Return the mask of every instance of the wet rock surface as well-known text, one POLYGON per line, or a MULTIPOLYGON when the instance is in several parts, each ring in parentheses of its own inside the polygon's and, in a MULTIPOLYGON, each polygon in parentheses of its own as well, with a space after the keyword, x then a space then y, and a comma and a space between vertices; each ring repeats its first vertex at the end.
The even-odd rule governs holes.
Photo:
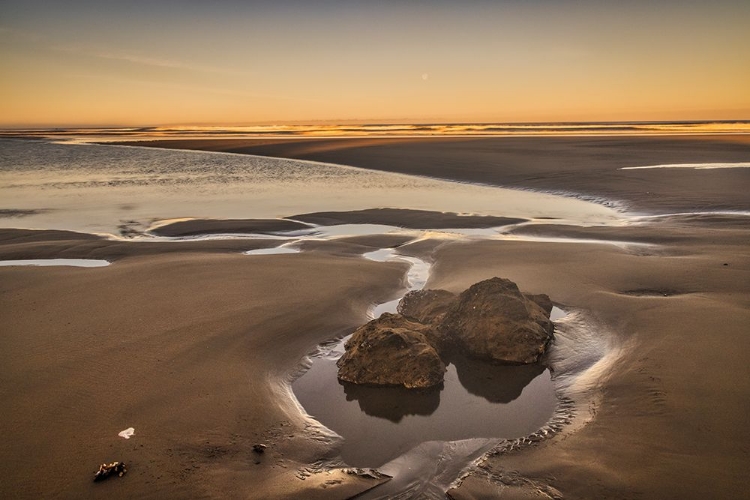
POLYGON ((425 324, 439 324, 456 301, 457 295, 445 290, 415 290, 408 293, 399 302, 397 310, 402 315, 425 324))
MULTIPOLYGON (((475 284, 459 295, 443 290, 421 290, 409 292, 398 305, 398 314, 387 313, 359 328, 345 345, 346 351, 337 363, 339 380, 346 383, 379 386, 401 386, 409 389, 433 387, 442 382, 446 364, 459 352, 470 359, 503 364, 538 364, 553 338, 554 323, 549 319, 553 304, 546 294, 523 294, 511 280, 495 277, 475 284)), ((470 363, 464 362, 462 371, 466 374, 472 372, 470 363)))
POLYGON ((338 361, 338 377, 341 381, 359 384, 383 386, 402 386, 406 388, 428 388, 442 383, 446 367, 433 344, 428 338, 431 334, 431 327, 408 319, 400 315, 385 313, 380 317, 359 328, 345 344, 346 352, 338 361))
POLYGON ((475 284, 460 294, 457 302, 446 315, 439 326, 439 330, 445 335, 463 352, 470 357, 503 363, 523 364, 536 363, 541 359, 553 337, 554 326, 547 311, 540 306, 535 300, 531 300, 522 294, 514 282, 502 278, 493 278, 475 284))
POLYGON ((553 303, 547 294, 532 294, 524 293, 523 296, 540 306, 549 318, 553 307, 553 303))

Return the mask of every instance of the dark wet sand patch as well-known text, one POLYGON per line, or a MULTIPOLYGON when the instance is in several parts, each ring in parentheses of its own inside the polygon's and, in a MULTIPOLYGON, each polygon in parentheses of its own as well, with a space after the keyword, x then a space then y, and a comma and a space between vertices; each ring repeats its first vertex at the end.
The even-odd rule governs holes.
POLYGON ((112 262, 126 258, 151 255, 199 253, 238 253, 253 249, 274 247, 282 244, 284 240, 266 239, 225 239, 175 242, 112 240, 101 236, 67 231, 41 230, 0 229, 0 260, 27 259, 48 259, 61 258, 84 259, 103 259, 112 262))
POLYGON ((652 227, 631 226, 617 227, 607 227, 595 226, 587 227, 559 224, 533 224, 513 228, 506 234, 546 238, 564 238, 586 240, 599 240, 605 242, 628 242, 648 244, 662 244, 673 243, 687 240, 691 235, 671 232, 667 233, 658 230, 652 227))
POLYGON ((13 218, 34 215, 48 211, 49 210, 43 209, 0 209, 0 218, 13 218))
POLYGON ((639 289, 627 290, 619 292, 619 294, 637 297, 670 297, 684 295, 692 292, 687 292, 670 289, 648 288, 639 289))
POLYGON ((635 223, 617 227, 593 226, 588 227, 558 224, 531 224, 512 228, 507 234, 545 238, 565 238, 583 240, 598 240, 604 242, 612 242, 633 243, 652 246, 649 250, 655 253, 681 253, 694 244, 710 243, 712 238, 723 242, 740 243, 748 241, 747 232, 750 228, 750 217, 740 221, 725 224, 699 223, 674 224, 667 217, 651 218, 647 224, 637 219, 635 223))
POLYGON ((264 234, 305 229, 309 226, 291 220, 279 219, 192 219, 170 223, 153 228, 149 232, 157 236, 178 237, 194 236, 216 234, 264 234))
POLYGON ((526 221, 524 219, 488 216, 466 215, 419 210, 384 208, 344 212, 321 212, 297 215, 289 218, 321 225, 362 224, 377 224, 388 225, 412 229, 439 229, 462 228, 489 228, 513 224, 526 221))
POLYGON ((96 235, 71 231, 57 230, 42 230, 24 229, 0 228, 0 245, 4 246, 13 244, 43 242, 63 241, 100 240, 103 238, 96 235))
POLYGON ((715 228, 723 228, 728 229, 739 228, 750 229, 750 212, 746 213, 728 213, 681 213, 662 216, 652 219, 652 222, 659 224, 661 222, 671 224, 700 225, 709 226, 715 228))

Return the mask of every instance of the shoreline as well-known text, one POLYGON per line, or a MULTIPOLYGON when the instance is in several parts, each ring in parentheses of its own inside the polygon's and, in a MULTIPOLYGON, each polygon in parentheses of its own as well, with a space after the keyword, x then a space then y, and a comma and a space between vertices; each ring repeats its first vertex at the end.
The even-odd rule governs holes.
POLYGON ((744 194, 744 186, 750 185, 750 169, 726 169, 722 171, 699 171, 663 172, 664 169, 619 170, 624 167, 664 164, 750 161, 750 135, 701 135, 672 137, 633 136, 617 137, 527 137, 459 138, 441 137, 402 139, 287 139, 280 142, 238 139, 157 140, 146 143, 121 141, 116 145, 237 153, 288 159, 307 160, 484 185, 569 195, 589 199, 623 203, 631 210, 649 213, 662 213, 679 210, 750 210, 750 203, 744 194), (692 191, 697 191, 692 196, 684 197, 692 191))
MULTIPOLYGON (((547 293, 557 303, 579 311, 629 347, 609 375, 582 389, 601 399, 597 406, 582 405, 583 425, 520 449, 490 455, 476 463, 449 493, 454 499, 493 495, 557 494, 572 498, 639 496, 666 498, 739 497, 750 435, 744 424, 750 383, 744 343, 750 314, 750 220, 707 210, 711 215, 649 217, 646 222, 619 226, 564 226, 553 222, 514 229, 520 236, 570 239, 574 241, 408 239, 373 235, 304 243, 300 254, 243 257, 242 250, 280 245, 280 240, 201 240, 176 242, 110 241, 83 234, 0 229, 0 258, 46 256, 114 259, 116 264, 98 269, 2 268, 0 312, 8 319, 3 354, 3 431, 11 437, 3 453, 4 477, 15 480, 15 494, 72 497, 83 494, 126 497, 192 494, 234 498, 257 492, 276 497, 345 498, 374 484, 372 479, 319 467, 319 461, 336 457, 332 437, 316 433, 299 409, 283 406, 285 377, 324 339, 358 325, 372 300, 386 301, 403 286, 404 264, 368 262, 358 256, 368 247, 397 246, 402 253, 433 261, 428 287, 457 291, 493 275, 508 277, 529 293, 547 293), (134 465, 126 477, 91 488, 87 473, 95 463, 120 457, 134 465), (52 484, 29 477, 47 458, 54 465, 47 474, 52 484), (118 385, 100 388, 95 380, 117 366, 118 385), (586 240, 638 241, 652 246, 635 249, 586 240), (248 451, 256 441, 272 445, 260 459, 248 451), (136 434, 126 442, 115 433, 132 425, 136 434), (45 449, 42 457, 25 456, 23 449, 45 449), (32 424, 23 418, 33 412, 39 421, 32 424)), ((435 169, 434 154, 417 145, 392 149, 367 145, 345 153, 363 165, 403 152, 409 159, 390 168, 401 170, 435 169)), ((448 158, 468 158, 439 172, 446 176, 478 159, 484 162, 477 173, 520 183, 512 168, 496 164, 494 174, 481 146, 463 143, 448 158)), ((588 191, 619 181, 619 159, 591 159, 579 168, 578 186, 588 191)), ((665 190, 672 206, 681 195, 703 200, 695 211, 715 203, 705 177, 691 176, 692 189, 665 190)), ((733 173, 718 183, 735 182, 726 200, 733 210, 747 211, 749 201, 739 197, 746 176, 733 173)), ((541 166, 522 182, 536 185, 577 180, 553 176, 541 166)), ((636 205, 648 206, 650 198, 630 184, 625 187, 636 205)), ((438 215, 412 214, 428 226, 440 220, 438 215)), ((718 145, 698 142, 706 156, 716 153, 718 145)), ((657 171, 661 190, 673 178, 657 171)), ((639 146, 615 144, 619 155, 639 146)), ((742 140, 737 151, 717 155, 744 154, 748 146, 742 140)), ((308 155, 343 155, 335 143, 333 151, 308 155)), ((526 152, 527 162, 537 161, 536 153, 526 152)), ((401 215, 389 214, 395 225, 401 215)), ((356 213, 343 216, 357 222, 356 213)))

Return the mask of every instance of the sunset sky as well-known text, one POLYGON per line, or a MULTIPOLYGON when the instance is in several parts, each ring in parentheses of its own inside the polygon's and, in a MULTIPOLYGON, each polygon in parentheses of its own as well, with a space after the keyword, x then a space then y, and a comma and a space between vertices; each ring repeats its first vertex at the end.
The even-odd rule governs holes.
POLYGON ((491 122, 750 119, 750 2, 552 1, 274 1, 66 1, 0 0, 0 127, 102 125, 243 124, 326 122, 491 122))

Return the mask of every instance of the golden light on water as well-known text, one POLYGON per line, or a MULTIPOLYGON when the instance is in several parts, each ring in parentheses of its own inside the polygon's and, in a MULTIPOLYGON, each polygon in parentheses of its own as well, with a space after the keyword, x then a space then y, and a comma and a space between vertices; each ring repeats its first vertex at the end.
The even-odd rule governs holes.
POLYGON ((202 138, 225 139, 257 138, 270 139, 345 137, 381 137, 385 138, 438 137, 583 136, 684 135, 723 135, 750 134, 750 121, 729 122, 631 123, 515 124, 459 124, 321 125, 282 125, 226 127, 210 126, 184 126, 174 127, 33 129, 23 128, 5 131, 4 136, 37 136, 72 142, 85 142, 93 139, 97 142, 169 139, 189 139, 202 138))

